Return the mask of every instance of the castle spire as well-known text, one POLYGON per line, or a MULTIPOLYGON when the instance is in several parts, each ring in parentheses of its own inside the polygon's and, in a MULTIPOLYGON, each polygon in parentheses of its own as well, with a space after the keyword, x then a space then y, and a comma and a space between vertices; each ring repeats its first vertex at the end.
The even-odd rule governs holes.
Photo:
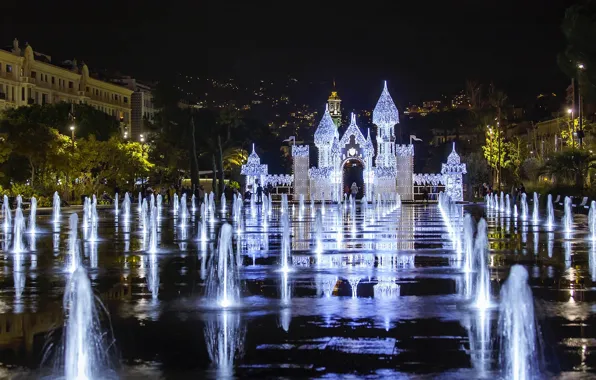
POLYGON ((399 113, 397 108, 388 90, 387 86, 387 82, 385 80, 383 89, 380 97, 374 109, 373 114, 373 123, 379 127, 384 128, 390 128, 399 123, 399 113))

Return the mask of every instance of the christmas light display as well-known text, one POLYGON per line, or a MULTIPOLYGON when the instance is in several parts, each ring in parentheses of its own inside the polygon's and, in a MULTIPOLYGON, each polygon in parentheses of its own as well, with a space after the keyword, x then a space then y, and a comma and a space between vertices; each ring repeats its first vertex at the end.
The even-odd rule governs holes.
POLYGON ((305 200, 328 200, 339 201, 342 196, 344 187, 352 185, 344 183, 344 169, 346 165, 362 167, 363 192, 370 200, 377 195, 400 194, 402 201, 414 200, 414 183, 420 185, 445 186, 445 192, 455 201, 462 200, 462 175, 466 173, 466 165, 462 164, 454 148, 447 161, 442 167, 441 174, 413 174, 414 145, 410 144, 400 145, 395 143, 394 126, 399 123, 399 113, 385 82, 382 92, 373 112, 373 123, 377 128, 376 139, 377 147, 373 165, 374 147, 370 129, 368 129, 366 139, 357 124, 355 114, 351 114, 350 123, 341 137, 327 106, 314 135, 314 141, 318 151, 317 167, 309 167, 309 145, 292 145, 293 175, 268 175, 267 165, 261 165, 260 160, 253 149, 247 164, 243 165, 241 173, 247 176, 247 189, 258 181, 264 185, 271 183, 275 186, 293 186, 295 200, 300 195, 304 195, 305 200))
POLYGON ((442 165, 441 174, 443 175, 445 187, 445 193, 454 201, 463 201, 463 193, 462 178, 467 172, 466 164, 461 164, 460 157, 455 150, 455 143, 454 141, 452 151, 448 158, 447 163, 442 165))
POLYGON ((388 91, 387 87, 387 83, 385 80, 383 89, 379 99, 373 111, 373 124, 377 125, 378 127, 383 128, 392 127, 399 123, 399 113, 397 108, 391 96, 388 91))

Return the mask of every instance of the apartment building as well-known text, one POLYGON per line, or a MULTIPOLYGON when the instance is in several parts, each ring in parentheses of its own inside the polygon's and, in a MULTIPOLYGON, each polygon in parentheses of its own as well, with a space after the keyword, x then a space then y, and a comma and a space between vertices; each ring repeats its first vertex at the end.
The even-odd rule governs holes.
POLYGON ((50 56, 34 51, 30 45, 21 48, 16 38, 10 51, 0 49, 0 110, 35 104, 51 104, 61 102, 87 104, 119 120, 121 124, 121 130, 124 136, 131 135, 132 98, 133 90, 91 77, 87 65, 79 65, 74 61, 68 61, 60 65, 54 65, 50 56))

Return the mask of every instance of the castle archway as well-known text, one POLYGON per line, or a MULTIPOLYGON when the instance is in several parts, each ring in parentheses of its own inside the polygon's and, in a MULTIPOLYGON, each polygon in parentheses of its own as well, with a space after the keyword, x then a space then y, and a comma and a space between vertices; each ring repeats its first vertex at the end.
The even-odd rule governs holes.
POLYGON ((364 162, 360 158, 354 157, 350 157, 345 160, 342 164, 342 194, 348 194, 348 195, 352 193, 352 185, 355 183, 358 188, 356 195, 356 199, 361 199, 366 192, 364 181, 364 162))

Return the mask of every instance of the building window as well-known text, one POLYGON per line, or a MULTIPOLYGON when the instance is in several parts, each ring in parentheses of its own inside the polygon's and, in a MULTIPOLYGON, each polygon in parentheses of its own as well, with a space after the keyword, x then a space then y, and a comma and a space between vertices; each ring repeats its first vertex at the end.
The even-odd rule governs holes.
POLYGON ((90 90, 88 86, 86 88, 86 92, 90 92, 88 91, 90 90))
POLYGON ((44 92, 44 94, 42 94, 42 103, 40 104, 45 105, 47 102, 47 96, 44 92))
POLYGON ((8 73, 12 73, 12 65, 7 64, 6 67, 6 72, 8 73))
POLYGON ((35 71, 31 71, 31 78, 36 78, 36 72, 35 71))
POLYGON ((123 100, 124 98, 124 103, 127 104, 128 104, 128 97, 124 97, 123 100))
POLYGON ((51 83, 54 84, 55 84, 55 78, 53 75, 51 78, 51 83))
POLYGON ((21 90, 22 96, 21 95, 22 101, 25 101, 25 88, 22 88, 22 92, 21 90))
POLYGON ((68 84, 69 89, 72 89, 73 87, 73 82, 71 81, 69 81, 69 86, 68 84))

